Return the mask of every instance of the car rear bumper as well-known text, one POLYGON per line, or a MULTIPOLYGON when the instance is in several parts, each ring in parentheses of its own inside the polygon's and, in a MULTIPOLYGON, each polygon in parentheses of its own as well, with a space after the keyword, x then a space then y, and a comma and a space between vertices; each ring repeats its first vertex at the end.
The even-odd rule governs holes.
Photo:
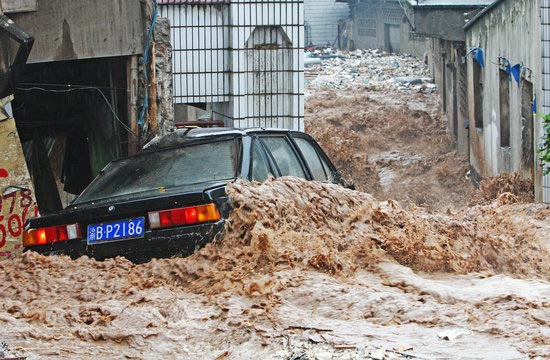
POLYGON ((73 240, 45 245, 27 247, 25 251, 34 251, 44 255, 67 255, 74 259, 84 255, 100 260, 119 256, 123 256, 132 261, 138 263, 146 262, 154 258, 185 257, 194 253, 221 234, 224 228, 225 220, 223 219, 215 223, 151 231, 146 232, 144 238, 122 240, 88 245, 86 239, 73 240))

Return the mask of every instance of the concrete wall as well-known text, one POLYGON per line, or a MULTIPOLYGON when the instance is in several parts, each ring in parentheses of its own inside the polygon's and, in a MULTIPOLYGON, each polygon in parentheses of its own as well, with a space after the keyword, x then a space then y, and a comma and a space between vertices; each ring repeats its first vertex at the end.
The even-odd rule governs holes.
POLYGON ((474 10, 469 8, 450 9, 426 8, 428 9, 414 8, 414 20, 415 30, 418 34, 422 34, 447 40, 456 41, 465 41, 465 33, 463 29, 465 18, 464 14, 474 10))
POLYGON ((542 98, 540 28, 540 0, 509 0, 502 2, 467 29, 467 48, 480 47, 484 50, 485 64, 478 79, 474 74, 474 61, 470 55, 468 59, 468 96, 470 127, 469 131, 470 141, 470 159, 473 169, 484 177, 491 177, 500 173, 521 172, 525 178, 533 178, 535 182, 535 195, 539 201, 542 197, 542 182, 541 169, 536 163, 536 154, 521 148, 531 140, 527 137, 533 136, 535 144, 531 147, 533 152, 537 147, 541 129, 541 119, 522 116, 522 101, 528 105, 533 100, 521 95, 530 82, 533 86, 533 97, 542 98), (512 64, 523 63, 529 70, 525 72, 519 85, 514 81, 508 84, 509 90, 507 94, 501 94, 501 87, 499 57, 506 57, 512 64), (500 122, 509 115, 510 146, 502 146, 501 131, 504 127, 500 122), (482 94, 482 120, 476 128, 475 100, 482 94), (509 114, 504 113, 501 109, 501 101, 509 101, 509 114), (475 93, 474 84, 481 81, 481 94, 475 93), (524 131, 533 126, 533 134, 529 135, 524 131), (522 159, 532 158, 531 164, 525 164, 522 159))
POLYGON ((37 11, 9 15, 17 24, 35 37, 35 42, 28 62, 32 63, 119 56, 139 54, 143 53, 143 27, 142 12, 140 2, 135 0, 98 0, 94 1, 84 0, 39 0, 37 11))
POLYGON ((315 45, 333 45, 337 46, 338 28, 339 20, 348 18, 350 13, 348 3, 336 3, 335 0, 304 0, 304 13, 307 31, 306 32, 306 46, 315 45))
POLYGON ((372 0, 360 2, 352 1, 349 2, 351 11, 350 49, 362 48, 377 49, 389 52, 394 52, 409 53, 421 57, 426 51, 426 41, 425 37, 411 32, 410 26, 406 19, 405 14, 398 1, 389 1, 372 0))
POLYGON ((463 154, 467 154, 469 150, 467 125, 469 124, 468 111, 467 84, 467 73, 466 64, 463 64, 462 59, 466 52, 464 43, 460 42, 443 40, 438 38, 430 38, 428 41, 428 62, 434 81, 438 86, 441 102, 441 106, 447 117, 448 130, 455 140, 459 152, 463 154))
POLYGON ((20 12, 35 11, 37 10, 37 0, 0 0, 0 7, 3 11, 3 12, 7 14, 20 12))
POLYGON ((352 10, 352 17, 353 21, 352 32, 353 46, 356 48, 364 48, 377 49, 389 51, 388 45, 393 45, 394 48, 400 50, 400 37, 398 43, 388 44, 387 33, 387 28, 394 29, 395 26, 401 33, 401 27, 404 15, 404 12, 397 1, 382 2, 377 0, 360 2, 353 5, 352 10))

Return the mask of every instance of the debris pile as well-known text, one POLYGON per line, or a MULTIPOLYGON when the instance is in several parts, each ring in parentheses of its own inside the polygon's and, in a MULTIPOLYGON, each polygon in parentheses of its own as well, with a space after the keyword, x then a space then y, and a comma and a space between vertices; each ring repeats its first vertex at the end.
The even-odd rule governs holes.
MULTIPOLYGON (((475 207, 454 215, 431 215, 421 209, 407 210, 394 201, 377 202, 371 195, 332 185, 288 177, 259 183, 237 182, 228 184, 228 192, 235 205, 223 241, 211 244, 189 258, 159 259, 138 266, 122 258, 99 262, 83 257, 74 261, 66 257, 45 257, 28 251, 21 258, 0 262, 0 325, 4 330, 2 339, 19 355, 38 354, 38 358, 57 356, 78 359, 96 357, 149 357, 196 358, 199 353, 211 359, 227 353, 227 358, 236 359, 259 357, 281 359, 319 352, 355 359, 373 357, 384 347, 385 358, 423 354, 452 356, 457 349, 444 350, 439 342, 450 342, 437 335, 450 326, 467 329, 457 341, 487 341, 493 349, 504 348, 517 359, 519 349, 537 355, 545 352, 545 330, 548 284, 543 283, 550 275, 549 250, 550 226, 545 222, 550 210, 542 205, 492 205, 475 207), (530 317, 510 310, 525 309, 533 312, 530 317), (413 340, 409 335, 412 330, 423 335, 413 340), (311 341, 321 345, 314 348, 304 346, 311 341), (494 330, 490 338, 480 335, 494 330), (405 340, 406 344, 402 351, 399 343, 405 340), (513 332, 521 331, 520 340, 513 332), (506 343, 513 339, 514 348, 506 343), (501 274, 514 275, 515 280, 501 274)), ((470 344, 461 344, 460 351, 468 354, 470 344)))
POLYGON ((529 203, 534 202, 534 185, 531 179, 524 179, 520 174, 516 173, 511 174, 503 173, 491 178, 482 180, 480 184, 480 189, 474 195, 471 202, 472 205, 477 204, 487 204, 497 199, 502 202, 513 203, 529 203))
POLYGON ((390 54, 377 50, 357 50, 347 53, 338 53, 334 55, 321 54, 317 55, 313 54, 305 60, 306 83, 308 88, 335 89, 359 88, 374 89, 393 89, 403 91, 411 91, 429 93, 433 92, 437 89, 428 72, 427 66, 411 55, 402 55, 390 54))

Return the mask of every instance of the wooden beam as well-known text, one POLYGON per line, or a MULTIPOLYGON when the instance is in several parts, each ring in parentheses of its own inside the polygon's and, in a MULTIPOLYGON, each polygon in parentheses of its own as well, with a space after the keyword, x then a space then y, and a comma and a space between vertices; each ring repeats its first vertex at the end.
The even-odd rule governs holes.
POLYGON ((156 65, 156 45, 153 41, 151 51, 151 61, 150 76, 149 99, 149 123, 151 127, 151 130, 154 135, 158 135, 158 115, 157 92, 157 88, 156 65))
POLYGON ((127 63, 127 103, 128 123, 131 129, 132 133, 128 134, 128 155, 134 155, 139 149, 139 145, 138 108, 137 104, 138 98, 138 57, 135 55, 129 57, 127 63))
POLYGON ((7 14, 10 13, 26 12, 33 11, 37 11, 38 7, 37 0, 0 0, 2 10, 7 14))

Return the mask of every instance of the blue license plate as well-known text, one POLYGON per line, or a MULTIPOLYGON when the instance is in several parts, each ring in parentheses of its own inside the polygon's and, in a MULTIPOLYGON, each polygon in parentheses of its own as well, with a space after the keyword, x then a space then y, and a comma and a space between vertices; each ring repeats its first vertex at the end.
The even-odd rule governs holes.
POLYGON ((88 226, 87 244, 91 244, 109 241, 114 241, 132 238, 140 238, 144 236, 144 217, 139 218, 130 219, 101 224, 93 224, 88 226))

